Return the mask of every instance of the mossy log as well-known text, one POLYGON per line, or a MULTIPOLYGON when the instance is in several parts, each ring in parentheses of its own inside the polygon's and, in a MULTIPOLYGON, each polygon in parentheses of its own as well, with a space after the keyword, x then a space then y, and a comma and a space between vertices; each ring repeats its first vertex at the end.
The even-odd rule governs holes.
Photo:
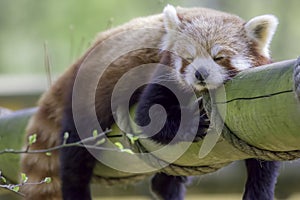
MULTIPOLYGON (((123 135, 119 137, 112 137, 112 143, 119 142, 126 148, 131 148, 135 152, 142 151, 147 152, 151 152, 151 156, 146 156, 148 160, 145 160, 141 154, 130 154, 125 152, 111 151, 106 151, 102 152, 102 157, 106 164, 98 163, 95 169, 94 174, 98 177, 117 181, 139 175, 143 175, 157 171, 162 170, 169 174, 180 175, 194 175, 212 172, 211 168, 216 170, 221 167, 233 161, 256 157, 264 159, 287 160, 295 159, 300 156, 300 125, 299 121, 300 117, 300 104, 294 89, 295 85, 294 78, 294 70, 295 60, 272 64, 243 71, 230 81, 225 84, 225 90, 217 90, 215 94, 214 104, 222 111, 219 116, 224 122, 224 129, 222 134, 217 139, 216 145, 212 149, 207 156, 200 158, 199 153, 203 141, 192 143, 183 142, 172 145, 162 146, 147 139, 140 139, 138 143, 140 145, 131 144, 129 139, 123 135), (158 165, 164 167, 167 163, 172 163, 172 168, 159 169, 158 165), (280 156, 287 152, 292 152, 292 157, 280 156), (114 164, 117 166, 126 166, 126 171, 118 169, 114 164), (273 156, 265 157, 269 153, 274 153, 279 156, 273 156), (231 136, 234 136, 236 142, 233 141, 231 136), (199 171, 197 167, 203 168, 199 171), (182 166, 183 170, 179 170, 182 166)), ((6 149, 13 149, 17 150, 21 149, 24 138, 25 128, 29 118, 35 111, 35 108, 11 113, 0 116, 0 151, 6 149)), ((2 153, 0 156, 0 169, 4 176, 15 183, 18 179, 20 154, 2 153)), ((120 135, 124 134, 118 128, 114 127, 112 132, 108 135, 120 135)))
MULTIPOLYGON (((293 69, 294 61, 288 61, 252 69, 242 72, 235 77, 234 81, 231 81, 226 84, 226 102, 219 102, 219 106, 226 104, 226 112, 224 118, 225 123, 231 132, 247 143, 259 148, 274 151, 291 151, 300 149, 300 104, 294 91, 294 86, 293 69)), ((221 96, 217 96, 216 102, 220 101, 221 96)))

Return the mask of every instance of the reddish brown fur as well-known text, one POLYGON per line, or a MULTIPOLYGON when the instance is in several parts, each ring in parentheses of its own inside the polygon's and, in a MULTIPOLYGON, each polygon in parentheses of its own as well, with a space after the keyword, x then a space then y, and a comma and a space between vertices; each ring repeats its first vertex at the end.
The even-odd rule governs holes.
MULTIPOLYGON (((37 112, 31 119, 27 127, 26 142, 29 135, 37 134, 37 142, 30 146, 30 149, 45 149, 56 146, 60 144, 60 138, 62 114, 65 105, 69 103, 66 96, 72 89, 77 72, 80 66, 89 54, 99 45, 108 38, 114 36, 123 31, 137 29, 136 32, 143 32, 141 28, 150 27, 160 29, 160 31, 148 33, 143 33, 143 38, 139 38, 139 43, 145 46, 153 46, 158 49, 141 49, 130 53, 112 63, 103 76, 101 82, 106 85, 98 85, 96 107, 97 113, 101 114, 100 118, 103 123, 108 123, 111 119, 111 115, 107 115, 110 111, 110 102, 111 92, 115 84, 122 75, 133 67, 148 63, 158 63, 160 59, 158 52, 159 44, 164 33, 163 29, 162 14, 148 17, 136 19, 124 25, 102 33, 92 47, 55 82, 49 90, 43 95, 38 104, 39 108, 37 112)), ((61 199, 59 171, 59 151, 54 151, 50 157, 45 154, 25 154, 21 160, 21 169, 29 178, 28 182, 38 182, 42 180, 46 177, 51 177, 53 181, 49 184, 33 185, 26 185, 20 189, 26 195, 25 199, 30 200, 57 200, 61 199)), ((183 9, 179 8, 178 11, 181 17, 189 20, 200 13, 213 12, 223 14, 215 11, 197 8, 189 9, 183 9)), ((124 45, 130 44, 132 45, 136 44, 136 38, 129 35, 124 40, 124 45)), ((267 63, 266 59, 257 54, 257 65, 267 63)), ((166 55, 164 63, 169 64, 170 56, 166 55)), ((118 46, 112 46, 113 50, 118 52, 118 46)), ((253 50, 255 54, 255 48, 253 50)))
MULTIPOLYGON (((63 107, 65 103, 65 89, 69 87, 77 69, 77 66, 81 63, 82 59, 81 59, 76 63, 52 86, 50 90, 43 95, 38 104, 39 108, 36 114, 31 119, 28 125, 27 130, 26 138, 30 135, 37 134, 37 142, 30 146, 30 150, 41 149, 46 149, 60 144, 60 140, 59 137, 63 107)), ((26 185, 21 188, 21 192, 25 193, 26 197, 25 199, 32 200, 48 199, 57 200, 61 199, 59 179, 58 170, 59 172, 59 163, 58 152, 54 151, 51 156, 47 156, 45 153, 37 154, 23 154, 21 161, 21 171, 29 177, 28 182, 39 182, 46 177, 51 177, 53 181, 49 184, 44 184, 32 186, 33 185, 26 185)))
POLYGON ((256 44, 252 44, 250 49, 251 55, 253 55, 252 62, 253 60, 253 67, 257 67, 263 65, 269 64, 272 63, 272 60, 269 58, 264 57, 263 55, 259 54, 257 50, 257 46, 256 44))

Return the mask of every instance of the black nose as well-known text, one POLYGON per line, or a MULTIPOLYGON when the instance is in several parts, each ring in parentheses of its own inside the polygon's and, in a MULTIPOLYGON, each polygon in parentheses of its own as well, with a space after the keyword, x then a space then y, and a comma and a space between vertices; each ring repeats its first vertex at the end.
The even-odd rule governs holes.
POLYGON ((207 71, 205 70, 197 70, 196 72, 195 70, 195 75, 196 79, 200 81, 201 82, 205 82, 205 80, 208 76, 209 75, 207 71))

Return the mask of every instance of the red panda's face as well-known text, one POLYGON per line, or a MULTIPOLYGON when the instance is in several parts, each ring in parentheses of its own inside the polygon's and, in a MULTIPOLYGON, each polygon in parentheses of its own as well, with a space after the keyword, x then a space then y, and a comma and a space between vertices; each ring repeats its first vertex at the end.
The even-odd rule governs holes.
POLYGON ((275 31, 277 24, 277 19, 273 16, 267 15, 254 18, 248 22, 245 22, 237 16, 232 15, 215 11, 206 11, 191 19, 184 19, 184 17, 178 17, 176 9, 171 6, 167 6, 164 11, 164 19, 166 34, 162 42, 162 49, 172 52, 171 62, 176 72, 178 80, 184 84, 192 86, 197 90, 214 89, 220 86, 227 80, 234 76, 238 72, 265 62, 258 62, 259 59, 269 60, 270 58, 268 50, 269 44, 275 31))
POLYGON ((239 53, 236 49, 234 49, 229 46, 218 44, 214 44, 209 47, 204 46, 195 41, 193 44, 185 43, 187 44, 180 44, 180 47, 175 44, 172 50, 174 56, 172 58, 173 63, 172 64, 175 68, 178 79, 189 85, 193 86, 196 90, 200 91, 206 89, 214 89, 220 86, 227 80, 234 76, 237 72, 252 67, 251 62, 248 57, 243 55, 243 53, 239 53))

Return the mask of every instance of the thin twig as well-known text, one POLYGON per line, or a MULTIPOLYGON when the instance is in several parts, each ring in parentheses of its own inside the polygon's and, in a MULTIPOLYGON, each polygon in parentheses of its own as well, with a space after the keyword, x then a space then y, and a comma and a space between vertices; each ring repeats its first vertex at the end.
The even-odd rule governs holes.
POLYGON ((42 181, 34 183, 35 182, 29 183, 31 182, 27 183, 29 182, 24 182, 17 184, 11 184, 1 185, 0 183, 0 188, 6 189, 19 195, 25 197, 25 195, 24 194, 19 192, 15 190, 14 189, 14 188, 19 187, 21 187, 25 185, 39 185, 47 182, 44 180, 42 180, 42 181))
POLYGON ((101 147, 93 145, 88 145, 84 143, 86 143, 93 142, 100 138, 104 136, 112 130, 108 130, 101 133, 96 136, 90 137, 89 137, 77 142, 71 143, 65 143, 64 141, 62 145, 60 145, 46 149, 32 150, 29 149, 30 146, 28 145, 25 150, 3 149, 5 150, 0 151, 0 154, 8 153, 15 154, 22 154, 26 153, 30 154, 39 153, 45 153, 50 152, 64 148, 69 147, 83 147, 85 148, 99 150, 116 151, 123 152, 118 148, 113 148, 101 147))

